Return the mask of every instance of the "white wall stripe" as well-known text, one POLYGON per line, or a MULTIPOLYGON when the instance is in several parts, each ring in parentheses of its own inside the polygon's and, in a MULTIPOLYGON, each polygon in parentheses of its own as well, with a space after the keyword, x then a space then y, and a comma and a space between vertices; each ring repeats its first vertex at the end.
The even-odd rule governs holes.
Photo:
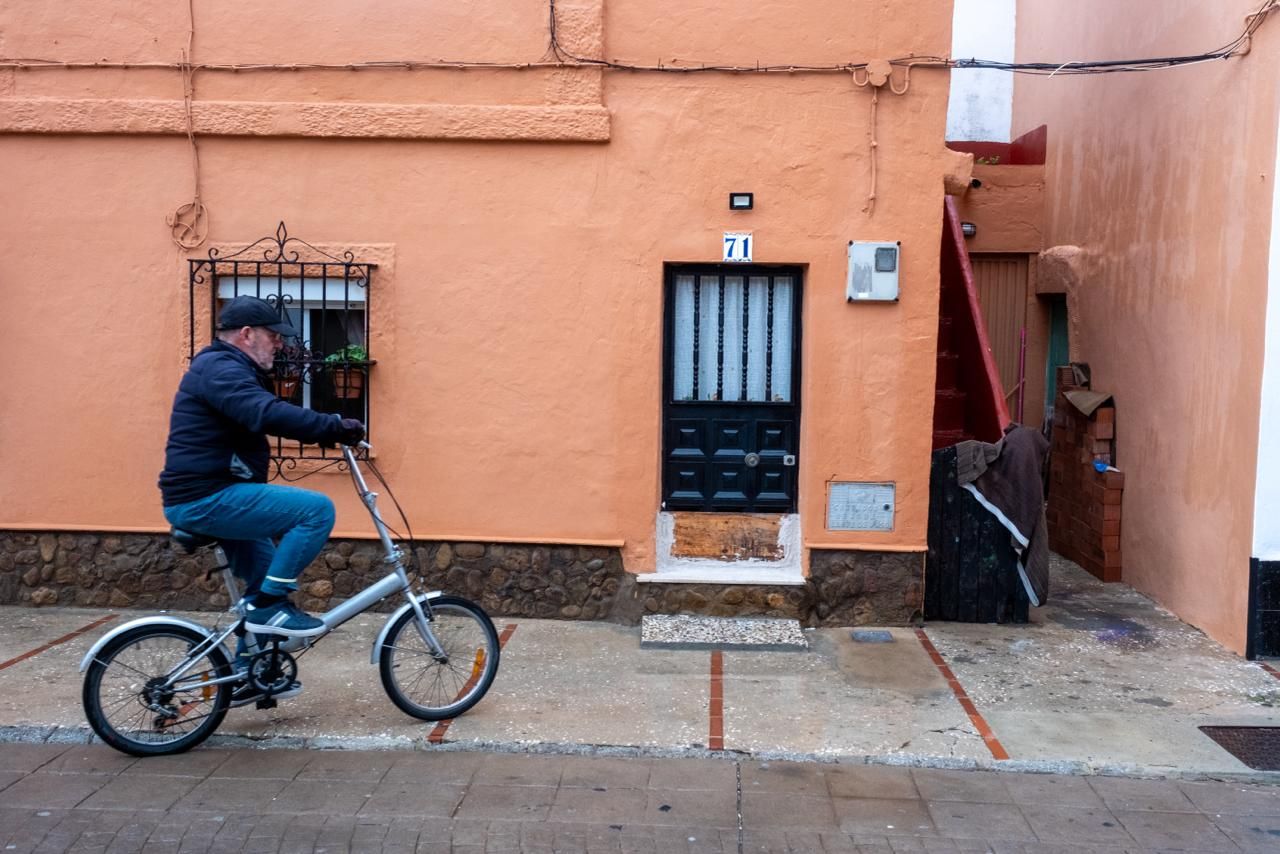
POLYGON ((1264 356, 1262 380, 1252 556, 1262 560, 1280 560, 1280 124, 1278 122, 1276 164, 1272 172, 1273 198, 1269 254, 1264 356))
MULTIPOLYGON (((1011 141, 1013 74, 984 69, 952 70, 946 134, 947 140, 1011 141)), ((952 56, 956 58, 977 58, 1013 62, 1015 57, 1015 0, 954 0, 952 56)))

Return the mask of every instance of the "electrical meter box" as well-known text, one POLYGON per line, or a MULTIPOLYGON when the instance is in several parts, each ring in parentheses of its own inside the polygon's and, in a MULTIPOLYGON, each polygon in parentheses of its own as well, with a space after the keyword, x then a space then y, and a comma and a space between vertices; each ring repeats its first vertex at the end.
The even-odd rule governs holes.
POLYGON ((848 248, 848 267, 846 285, 846 297, 848 302, 893 302, 899 299, 900 242, 850 241, 848 248))

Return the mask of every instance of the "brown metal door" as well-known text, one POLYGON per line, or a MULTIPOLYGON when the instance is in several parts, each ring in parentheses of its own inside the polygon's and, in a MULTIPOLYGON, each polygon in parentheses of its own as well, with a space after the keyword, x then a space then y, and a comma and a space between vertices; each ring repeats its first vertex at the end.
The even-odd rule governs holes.
POLYGON ((1012 413, 1017 413, 1019 396, 1016 392, 1018 381, 1021 335, 1027 321, 1028 255, 991 255, 975 254, 971 259, 982 314, 984 319, 989 342, 1012 413))

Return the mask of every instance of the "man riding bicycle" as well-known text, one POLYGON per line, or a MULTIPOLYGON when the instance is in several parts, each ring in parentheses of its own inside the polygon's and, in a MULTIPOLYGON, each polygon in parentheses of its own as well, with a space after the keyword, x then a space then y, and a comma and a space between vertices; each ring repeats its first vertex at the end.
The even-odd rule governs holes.
MULTIPOLYGON (((310 443, 352 445, 362 440, 366 430, 359 420, 314 411, 288 403, 274 394, 269 372, 285 338, 298 334, 267 302, 251 296, 237 296, 224 306, 218 318, 216 340, 193 358, 174 398, 164 469, 159 480, 166 519, 177 528, 219 539, 235 575, 245 583, 246 631, 306 638, 323 633, 325 624, 294 606, 287 596, 298 587, 298 577, 324 547, 335 522, 334 505, 326 495, 300 488, 267 483, 270 454, 268 434, 310 443)), ((241 637, 236 666, 245 667, 246 643, 241 637)), ((295 695, 302 687, 296 683, 276 698, 295 695)))

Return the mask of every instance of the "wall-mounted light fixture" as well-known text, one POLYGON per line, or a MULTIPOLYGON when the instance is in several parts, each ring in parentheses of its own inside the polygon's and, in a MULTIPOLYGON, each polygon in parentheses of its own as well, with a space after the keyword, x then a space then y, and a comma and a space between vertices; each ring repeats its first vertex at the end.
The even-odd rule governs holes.
POLYGON ((975 236, 977 232, 976 224, 966 221, 961 223, 961 228, 963 236, 967 238, 975 236))
POLYGON ((732 210, 752 210, 754 203, 753 193, 746 192, 729 194, 729 208, 732 210))

